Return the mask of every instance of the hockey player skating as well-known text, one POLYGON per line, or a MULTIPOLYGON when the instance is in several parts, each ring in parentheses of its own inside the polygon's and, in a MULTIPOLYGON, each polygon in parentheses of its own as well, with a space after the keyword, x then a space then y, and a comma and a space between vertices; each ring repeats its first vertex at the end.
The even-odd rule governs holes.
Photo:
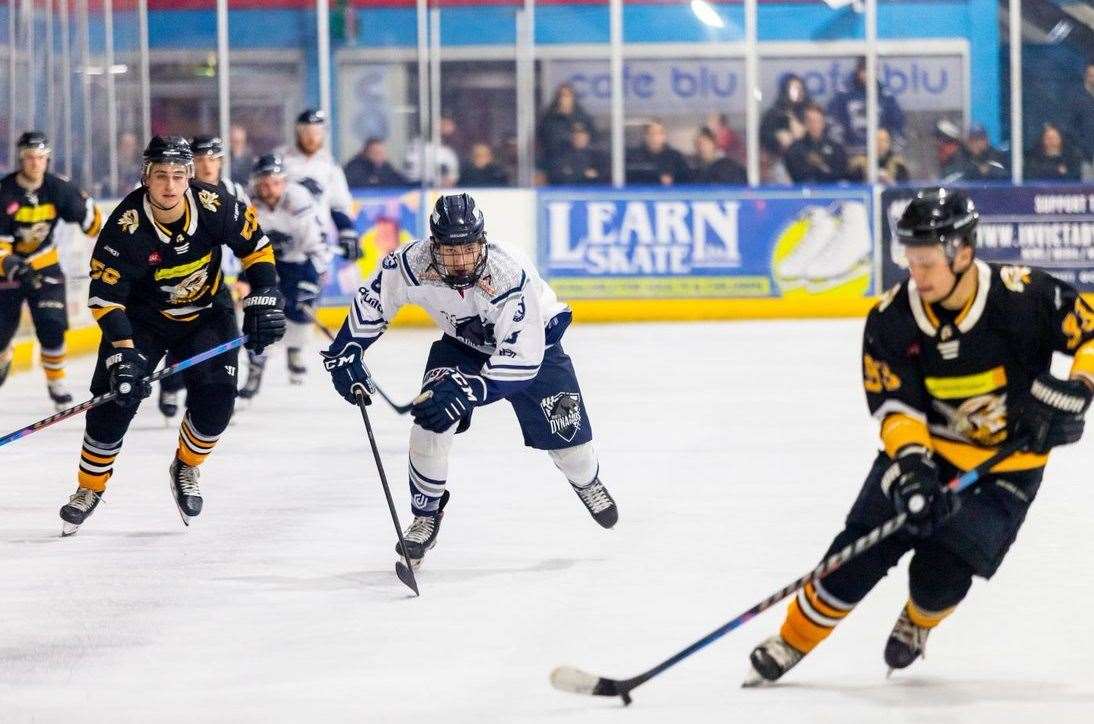
MULTIPOLYGON (((326 270, 328 251, 323 239, 312 195, 302 185, 287 181, 281 159, 272 153, 258 158, 252 170, 251 184, 260 223, 273 245, 281 291, 285 299, 287 362, 292 384, 301 384, 306 373, 302 349, 308 338, 320 290, 320 275, 326 270)), ((258 393, 266 363, 266 354, 250 354, 247 381, 238 393, 242 399, 251 399, 258 393)))
POLYGON ((805 584, 790 605, 780 632, 753 649, 747 685, 777 680, 817 646, 907 551, 914 551, 909 568, 909 596, 884 647, 884 658, 890 669, 903 669, 923 655, 928 635, 965 597, 975 576, 991 578, 1009 549, 1039 488, 1050 448, 1079 441, 1094 390, 1094 312, 1072 287, 1040 271, 1021 266, 1000 266, 975 259, 978 212, 962 192, 938 189, 919 192, 896 225, 899 240, 906 248, 911 278, 886 293, 868 316, 864 333, 863 378, 869 410, 880 421, 883 446, 827 555, 839 550, 899 512, 909 516, 904 529, 858 555, 820 581, 805 584), (958 498, 939 483, 986 460, 1009 440, 1028 440, 1026 449, 993 468, 972 494, 958 498), (1056 378, 1048 372, 1054 351, 1075 356, 1068 381, 1056 378))
POLYGON ((547 451, 596 522, 610 529, 618 519, 616 504, 601 481, 589 421, 572 363, 561 347, 561 338, 571 320, 571 313, 531 265, 525 265, 495 242, 487 241, 483 216, 467 193, 440 197, 430 217, 430 238, 412 243, 385 257, 373 278, 359 290, 346 320, 324 357, 335 388, 346 400, 356 404, 355 393, 370 386, 369 374, 361 358, 365 349, 379 338, 400 307, 411 302, 423 306, 445 334, 430 348, 422 388, 430 394, 411 409, 414 420, 409 443, 409 478, 413 519, 404 535, 412 565, 417 565, 435 544, 447 501, 448 454, 454 435, 469 428, 473 408, 506 399, 512 404, 528 446, 547 451))
MULTIPOLYGON (((144 151, 142 187, 128 194, 113 211, 101 233, 92 255, 89 305, 104 335, 91 385, 91 393, 115 392, 116 401, 88 410, 78 473, 78 489, 60 511, 64 535, 73 535, 100 502, 129 425, 142 399, 152 394, 146 377, 166 353, 182 359, 240 336, 233 305, 221 272, 222 244, 240 259, 252 291, 244 300, 243 332, 248 335, 247 348, 258 351, 283 337, 285 326, 272 249, 254 211, 211 185, 193 180, 193 154, 184 138, 156 136, 144 151)), ((200 513, 203 502, 198 482, 198 467, 212 451, 231 418, 236 392, 237 354, 234 350, 184 372, 189 395, 176 452, 168 470, 171 490, 184 525, 200 513)))
POLYGON ((47 171, 51 150, 47 137, 39 131, 28 131, 18 138, 19 170, 0 179, 0 328, 0 386, 6 380, 12 361, 11 342, 19 323, 24 302, 28 305, 40 347, 40 361, 46 377, 48 393, 58 410, 71 406, 73 399, 65 384, 65 333, 68 328, 65 277, 61 268, 55 233, 58 223, 64 221, 76 223, 88 237, 97 235, 101 227, 101 213, 94 200, 69 181, 47 171))
POLYGON ((327 218, 334 225, 337 237, 336 249, 348 261, 358 260, 362 254, 359 235, 350 214, 352 201, 343 169, 337 163, 326 146, 327 134, 327 116, 322 110, 308 109, 297 116, 295 128, 295 143, 275 149, 275 154, 280 157, 287 177, 308 189, 314 197, 320 222, 324 231, 328 228, 327 218))
MULTIPOLYGON (((221 137, 212 135, 200 135, 194 137, 189 143, 194 156, 194 176, 198 181, 215 186, 220 194, 225 198, 233 198, 246 206, 251 204, 243 185, 223 177, 223 165, 224 149, 221 137)), ((168 419, 173 418, 177 413, 179 405, 179 395, 185 385, 185 377, 181 375, 174 375, 163 379, 160 383, 160 391, 158 405, 160 412, 168 419)), ((243 297, 249 292, 246 282, 237 281, 240 271, 238 259, 233 255, 225 253, 222 264, 222 269, 227 283, 234 296, 243 297)), ((170 365, 179 361, 168 355, 164 365, 170 365)))

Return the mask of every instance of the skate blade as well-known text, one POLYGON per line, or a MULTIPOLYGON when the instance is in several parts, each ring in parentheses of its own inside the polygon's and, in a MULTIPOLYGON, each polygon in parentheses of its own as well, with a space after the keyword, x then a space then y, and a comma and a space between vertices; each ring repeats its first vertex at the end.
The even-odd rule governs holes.
POLYGON ((749 670, 741 684, 741 688, 758 688, 773 683, 764 678, 755 668, 750 666, 749 670))
POLYGON ((80 525, 66 522, 63 522, 61 536, 62 538, 74 536, 78 532, 80 525))
POLYGON ((291 385, 299 386, 304 384, 306 378, 302 376, 290 376, 289 381, 291 385))

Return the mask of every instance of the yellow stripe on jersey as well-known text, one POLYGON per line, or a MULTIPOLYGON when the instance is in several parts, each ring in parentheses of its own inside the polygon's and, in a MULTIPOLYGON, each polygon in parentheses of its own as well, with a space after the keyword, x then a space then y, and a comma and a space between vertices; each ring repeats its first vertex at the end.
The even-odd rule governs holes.
POLYGON ((212 251, 201 258, 192 262, 182 265, 173 267, 157 269, 154 275, 154 280, 158 280, 174 278, 186 276, 209 264, 212 258, 212 251))
MULTIPOLYGON (((932 436, 932 446, 935 451, 962 471, 968 471, 981 464, 997 452, 997 448, 990 448, 959 442, 936 436, 932 436)), ((1009 472, 1034 469, 1045 466, 1049 456, 1026 452, 1014 454, 992 468, 991 472, 1009 472)))
POLYGON ((99 321, 103 317, 115 310, 124 311, 126 308, 122 305, 116 305, 112 304, 107 306, 97 307, 92 307, 90 311, 95 321, 99 321))
POLYGON ((920 445, 929 449, 931 445, 931 440, 928 428, 924 422, 904 414, 894 413, 885 417, 881 427, 881 437, 887 454, 891 457, 895 458, 898 452, 907 445, 920 445))
POLYGON ((1007 379, 1004 367, 999 366, 985 372, 962 376, 946 377, 925 377, 925 385, 929 394, 936 399, 962 399, 990 393, 1006 385, 1007 379))
POLYGON ((51 221, 57 218, 57 213, 56 206, 52 203, 46 203, 35 206, 24 206, 20 207, 14 216, 14 221, 22 223, 37 223, 47 221, 51 221))
POLYGON ((59 253, 56 247, 52 247, 38 254, 28 258, 29 263, 34 270, 40 270, 59 263, 59 253))
POLYGON ((275 261, 274 253, 271 245, 265 245, 260 249, 242 258, 241 262, 244 269, 247 269, 255 263, 265 262, 274 263, 275 261))
POLYGON ((90 226, 83 232, 88 236, 97 236, 101 230, 103 221, 101 209, 97 205, 93 205, 93 218, 90 226))

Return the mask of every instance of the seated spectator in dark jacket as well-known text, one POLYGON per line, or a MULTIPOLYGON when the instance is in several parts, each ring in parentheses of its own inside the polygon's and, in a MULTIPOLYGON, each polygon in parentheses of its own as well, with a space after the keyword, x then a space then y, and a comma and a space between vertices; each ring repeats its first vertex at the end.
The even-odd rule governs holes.
POLYGON ((970 129, 965 143, 964 168, 961 180, 981 180, 1002 181, 1009 180, 1011 175, 1008 169, 1009 164, 1007 156, 997 149, 991 146, 985 130, 980 124, 974 124, 970 129))
MULTIPOLYGON (((833 122, 834 137, 847 147, 857 151, 865 149, 867 124, 866 115, 866 59, 861 57, 857 61, 855 71, 848 77, 847 90, 835 94, 829 103, 828 110, 833 122)), ((878 80, 879 126, 887 129, 893 137, 902 137, 904 129, 904 114, 895 98, 878 80)))
POLYGON ((492 148, 487 143, 476 143, 472 147, 469 165, 465 165, 459 181, 460 186, 467 187, 503 187, 509 185, 508 175, 502 166, 496 162, 492 148))
POLYGON ((813 102, 802 78, 795 73, 786 73, 780 80, 779 92, 774 104, 762 114, 760 126, 760 143, 763 150, 775 158, 782 158, 791 145, 804 135, 804 112, 806 107, 813 102))
POLYGON ((1087 162, 1094 162, 1094 62, 1088 62, 1085 68, 1083 82, 1073 95, 1070 111, 1070 134, 1087 162))
POLYGON ((667 144, 667 135, 665 127, 660 121, 653 120, 646 125, 643 144, 637 148, 627 150, 626 157, 626 183, 631 184, 668 185, 686 182, 689 176, 689 170, 683 155, 667 144))
POLYGON ((554 158, 567 150, 572 126, 576 123, 583 123, 592 137, 595 132, 592 119, 578 101, 573 87, 567 83, 562 83, 556 88, 553 99, 543 115, 537 130, 537 137, 542 153, 541 161, 544 167, 549 167, 554 158))
POLYGON ((572 128, 569 148, 556 156, 553 162, 549 162, 547 168, 548 180, 551 185, 570 185, 607 184, 611 182, 610 163, 606 153, 590 148, 591 135, 584 123, 575 123, 572 128))
MULTIPOLYGON (((884 185, 891 185, 908 181, 910 175, 905 159, 893 148, 891 135, 887 129, 878 127, 877 132, 878 182, 884 185)), ((855 156, 849 163, 849 171, 853 181, 866 181, 866 170, 867 162, 865 156, 855 156)))
POLYGON ((388 162, 385 144, 381 139, 373 137, 367 140, 363 150, 353 157, 344 167, 347 184, 350 188, 381 187, 400 187, 409 185, 409 181, 388 162))
POLYGON ((830 183, 849 179, 847 157, 843 147, 828 136, 824 111, 819 105, 808 106, 805 112, 805 122, 806 134, 790 146, 785 157, 785 165, 790 176, 794 183, 830 183))
POLYGON ((1039 143, 1026 154, 1024 179, 1035 180, 1076 181, 1081 179, 1082 158, 1078 149, 1066 142, 1059 128, 1052 124, 1045 124, 1039 143))
POLYGON ((717 146, 716 138, 710 129, 703 127, 698 133, 695 140, 695 154, 689 179, 678 183, 747 185, 747 172, 741 165, 721 154, 717 146))

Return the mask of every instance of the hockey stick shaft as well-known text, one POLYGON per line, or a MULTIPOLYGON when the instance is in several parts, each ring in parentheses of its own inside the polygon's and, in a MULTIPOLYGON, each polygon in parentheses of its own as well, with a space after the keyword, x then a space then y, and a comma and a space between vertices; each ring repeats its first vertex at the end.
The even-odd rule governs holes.
MULTIPOLYGON (((6 435, 0 438, 0 447, 27 436, 44 428, 114 400, 117 393, 108 392, 62 411, 6 435)), ((145 378, 147 382, 151 383, 172 375, 242 346, 247 340, 247 336, 241 336, 165 368, 145 378)))
POLYGON ((367 410, 368 403, 364 392, 357 391, 356 396, 358 405, 365 427, 378 472, 379 477, 395 529, 406 567, 405 572, 397 569, 397 573, 401 581, 413 590, 416 595, 420 595, 409 557, 409 552, 403 536, 395 505, 386 476, 367 410))
MULTIPOLYGON (((415 404, 423 399, 420 395, 412 401, 404 405, 396 404, 373 380, 372 384, 375 390, 396 413, 401 415, 405 414, 411 410, 415 404)), ((334 335, 329 329, 319 322, 317 318, 309 312, 305 312, 314 324, 322 331, 329 341, 333 342, 335 339, 334 335)))
MULTIPOLYGON (((904 525, 907 516, 901 513, 828 557, 813 570, 775 592, 738 616, 652 668, 630 679, 620 680, 598 677, 567 667, 558 668, 552 675, 552 681, 559 689, 602 696, 620 696, 626 705, 630 703, 629 692, 725 635, 804 587, 809 581, 819 581, 894 533, 904 525)), ((958 494, 975 483, 995 466, 1025 446, 1025 440, 1016 440, 1006 445, 977 467, 952 479, 946 487, 958 494)))

